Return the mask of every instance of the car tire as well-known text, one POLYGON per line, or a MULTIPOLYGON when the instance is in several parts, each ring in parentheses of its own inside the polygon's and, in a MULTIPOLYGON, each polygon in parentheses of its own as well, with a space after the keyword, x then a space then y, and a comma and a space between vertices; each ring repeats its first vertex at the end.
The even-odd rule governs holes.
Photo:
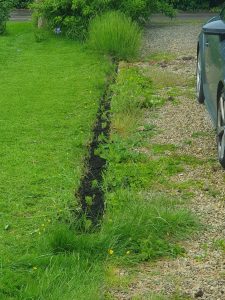
POLYGON ((217 140, 218 158, 220 163, 225 170, 225 92, 223 88, 219 95, 218 103, 217 108, 217 140))
POLYGON ((198 103, 203 104, 204 102, 205 97, 204 96, 203 86, 202 75, 201 57, 199 51, 198 53, 197 60, 196 77, 196 87, 197 99, 198 103))

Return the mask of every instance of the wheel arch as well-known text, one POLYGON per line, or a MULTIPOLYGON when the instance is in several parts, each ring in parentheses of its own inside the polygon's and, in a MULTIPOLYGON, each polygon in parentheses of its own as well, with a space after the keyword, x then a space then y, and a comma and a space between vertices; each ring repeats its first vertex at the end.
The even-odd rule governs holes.
MULTIPOLYGON (((225 81, 220 80, 219 84, 218 82, 217 97, 217 128, 216 126, 217 132, 217 141, 218 153, 219 161, 222 167, 225 169, 225 156, 224 137, 225 133, 224 128, 224 121, 222 121, 221 115, 222 115, 220 107, 220 102, 221 96, 224 92, 225 81)), ((224 98, 223 101, 224 102, 224 98)), ((223 104, 224 107, 224 103, 223 104)))
POLYGON ((224 83, 221 81, 220 81, 217 88, 217 104, 218 106, 218 102, 219 100, 220 94, 224 87, 224 83))

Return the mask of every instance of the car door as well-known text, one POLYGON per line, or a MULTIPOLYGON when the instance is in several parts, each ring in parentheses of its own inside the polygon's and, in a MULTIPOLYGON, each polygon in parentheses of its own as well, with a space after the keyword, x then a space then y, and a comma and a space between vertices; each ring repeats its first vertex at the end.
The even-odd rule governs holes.
POLYGON ((225 34, 225 23, 222 19, 222 15, 218 20, 207 23, 203 28, 204 37, 205 59, 205 66, 206 88, 208 96, 206 99, 206 104, 211 115, 214 121, 216 122, 217 114, 217 95, 218 85, 220 81, 224 79, 223 72, 223 60, 222 45, 224 40, 225 34))
POLYGON ((207 104, 214 118, 216 117, 217 105, 217 90, 218 84, 220 80, 221 74, 221 63, 220 42, 220 35, 214 34, 206 34, 205 43, 206 51, 205 49, 206 67, 206 77, 208 88, 209 100, 207 104))

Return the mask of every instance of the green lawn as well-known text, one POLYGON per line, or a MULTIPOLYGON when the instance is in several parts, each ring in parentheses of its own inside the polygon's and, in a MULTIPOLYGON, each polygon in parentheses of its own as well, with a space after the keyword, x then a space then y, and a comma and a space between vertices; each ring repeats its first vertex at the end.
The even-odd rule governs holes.
MULTIPOLYGON (((76 206, 74 194, 78 186, 83 167, 83 158, 87 151, 87 145, 91 138, 91 132, 96 116, 99 100, 104 90, 107 76, 111 71, 111 65, 107 59, 89 52, 81 44, 52 36, 41 43, 35 42, 32 25, 28 23, 9 23, 8 28, 8 34, 0 38, 0 185, 0 234, 1 268, 0 299, 57 299, 61 299, 65 291, 58 292, 58 296, 54 295, 43 288, 43 296, 35 291, 36 279, 36 273, 40 272, 32 260, 41 253, 39 242, 41 237, 61 219, 67 219, 71 217, 70 210, 76 206), (32 287, 30 293, 26 286, 29 280, 32 287)), ((53 273, 56 278, 61 270, 53 273)), ((47 285, 47 281, 43 279, 43 284, 47 285)))

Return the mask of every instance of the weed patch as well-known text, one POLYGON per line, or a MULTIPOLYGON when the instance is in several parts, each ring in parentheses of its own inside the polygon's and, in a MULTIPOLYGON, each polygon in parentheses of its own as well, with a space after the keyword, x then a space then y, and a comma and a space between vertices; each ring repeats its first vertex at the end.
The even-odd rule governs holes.
POLYGON ((186 237, 197 228, 197 222, 191 213, 185 210, 182 206, 188 198, 186 194, 190 191, 185 191, 179 195, 170 196, 167 190, 171 191, 172 177, 183 172, 186 165, 195 165, 201 163, 198 159, 188 156, 181 156, 176 153, 176 145, 159 145, 155 144, 147 146, 152 158, 136 150, 151 141, 151 137, 154 133, 154 127, 150 125, 145 128, 142 124, 144 115, 163 105, 163 101, 155 101, 155 85, 142 73, 136 67, 123 65, 120 70, 116 84, 113 88, 114 94, 112 101, 112 125, 117 117, 123 120, 128 114, 131 124, 123 122, 123 132, 115 124, 112 128, 109 144, 101 148, 101 154, 107 161, 107 170, 104 176, 104 189, 107 210, 102 225, 102 230, 111 236, 110 250, 111 248, 110 265, 136 264, 141 261, 153 260, 163 256, 172 257, 184 254, 185 250, 178 241, 186 237), (151 105, 142 105, 143 101, 151 105))
POLYGON ((140 115, 143 108, 151 108, 163 105, 164 101, 156 95, 153 85, 152 80, 146 76, 143 75, 140 70, 136 67, 124 67, 121 65, 120 71, 120 75, 116 83, 112 88, 113 92, 115 96, 112 105, 112 110, 116 117, 118 113, 129 114, 137 114, 136 120, 140 115))
POLYGON ((160 63, 158 62, 165 62, 167 63, 172 61, 176 59, 177 57, 174 53, 164 52, 166 53, 162 52, 154 52, 156 53, 152 53, 145 58, 146 62, 147 61, 155 63, 154 62, 160 63))
MULTIPOLYGON (((128 127, 129 136, 120 135, 120 131, 113 129, 111 136, 111 142, 108 149, 102 149, 104 157, 107 157, 108 166, 108 170, 105 176, 105 187, 107 198, 107 206, 109 211, 111 206, 118 209, 122 206, 123 213, 130 217, 133 213, 127 211, 132 208, 132 200, 127 200, 128 205, 123 206, 126 198, 126 190, 131 198, 131 194, 137 196, 141 190, 151 189, 156 185, 160 183, 162 184, 175 174, 182 172, 183 168, 183 163, 194 164, 199 162, 193 158, 173 154, 172 157, 162 157, 152 160, 146 159, 146 156, 133 151, 135 146, 145 143, 142 134, 136 135, 136 130, 131 131, 128 127)), ((146 90, 144 86, 140 89, 136 88, 137 82, 145 82, 145 76, 138 74, 143 77, 137 80, 137 70, 134 66, 120 70, 118 82, 112 104, 112 112, 113 116, 122 115, 128 112, 133 116, 137 123, 141 122, 144 109, 142 105, 140 108, 138 99, 145 99, 146 92, 149 97, 154 94, 154 89, 152 83, 148 84, 146 90), (121 104, 123 97, 127 100, 127 95, 131 89, 134 93, 138 90, 137 96, 134 96, 134 101, 126 105, 121 104), (127 85, 126 83, 120 86, 120 82, 124 82, 129 75, 132 74, 132 80, 127 85), (136 114, 138 110, 140 113, 136 114), (137 101, 135 105, 135 100, 137 101)), ((145 199, 144 201, 138 197, 140 199, 133 202, 139 205, 144 217, 144 210, 149 214, 156 203, 158 204, 156 211, 161 211, 160 207, 164 201, 156 197, 157 200, 153 201, 145 199)), ((176 148, 174 145, 153 145, 153 151, 158 154, 163 154, 167 151, 175 152, 176 148)), ((151 135, 152 126, 150 131, 145 132, 149 139, 151 135)), ((134 207, 136 211, 139 211, 138 207, 134 207)), ((133 226, 137 226, 137 222, 134 222, 133 226)), ((150 215, 147 217, 151 219, 150 215)), ((163 256, 163 249, 161 254, 163 256)))

